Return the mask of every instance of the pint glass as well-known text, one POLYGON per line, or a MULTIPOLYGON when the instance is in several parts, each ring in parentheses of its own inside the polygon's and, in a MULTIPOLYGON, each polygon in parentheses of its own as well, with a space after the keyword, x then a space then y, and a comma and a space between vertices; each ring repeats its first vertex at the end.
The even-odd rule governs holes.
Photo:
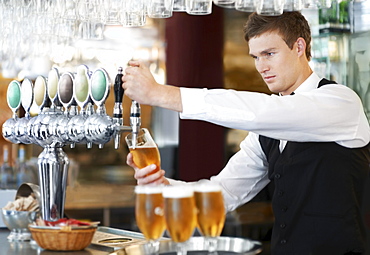
POLYGON ((204 236, 208 246, 208 251, 211 253, 217 250, 217 239, 221 234, 222 230, 224 226, 225 218, 225 209, 221 190, 221 186, 215 184, 205 183, 195 185, 194 190, 194 196, 196 205, 198 212, 197 216, 198 228, 202 235, 204 236))
POLYGON ((150 133, 146 128, 142 128, 139 132, 137 137, 135 147, 132 140, 132 133, 126 136, 125 139, 129 149, 133 156, 133 161, 139 168, 143 168, 154 163, 157 167, 150 173, 154 173, 160 170, 160 154, 157 146, 150 134, 150 133))
POLYGON ((167 230, 172 240, 178 244, 177 250, 177 254, 186 254, 185 247, 181 244, 188 240, 192 235, 196 226, 196 209, 195 205, 193 192, 192 188, 186 185, 175 185, 173 186, 167 186, 163 188, 164 206, 164 212, 167 230))
POLYGON ((140 230, 148 242, 148 254, 158 254, 159 244, 158 240, 162 237, 165 227, 164 210, 163 212, 164 200, 162 194, 162 190, 163 186, 159 185, 158 186, 150 185, 144 185, 140 186, 136 186, 135 189, 136 196, 135 213, 136 222, 140 230))
POLYGON ((220 186, 212 184, 200 184, 194 186, 194 195, 196 206, 198 210, 198 226, 200 231, 203 236, 216 237, 220 236, 224 225, 225 217, 225 210, 221 188, 220 186))

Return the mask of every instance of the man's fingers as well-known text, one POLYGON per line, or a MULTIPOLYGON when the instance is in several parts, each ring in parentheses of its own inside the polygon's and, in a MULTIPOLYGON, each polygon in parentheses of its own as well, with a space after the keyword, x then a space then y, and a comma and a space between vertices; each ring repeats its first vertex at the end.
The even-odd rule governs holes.
POLYGON ((144 177, 141 176, 145 173, 147 172, 142 170, 146 169, 147 168, 144 168, 139 171, 135 173, 135 177, 137 180, 138 185, 142 185, 154 183, 161 184, 159 183, 164 183, 163 177, 164 175, 164 170, 161 170, 155 173, 148 175, 144 175, 144 177))
POLYGON ((126 160, 127 165, 128 165, 134 168, 137 168, 133 161, 133 155, 130 153, 128 153, 126 160))
POLYGON ((150 165, 141 169, 136 168, 135 171, 135 175, 133 176, 137 179, 142 178, 144 178, 151 173, 152 173, 152 172, 156 167, 156 165, 152 164, 154 165, 150 165))

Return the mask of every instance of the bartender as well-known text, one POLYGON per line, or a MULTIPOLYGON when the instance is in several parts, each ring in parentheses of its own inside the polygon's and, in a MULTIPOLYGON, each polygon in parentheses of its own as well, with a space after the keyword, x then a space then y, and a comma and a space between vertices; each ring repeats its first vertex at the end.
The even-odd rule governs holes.
MULTIPOLYGON (((270 182, 274 182, 275 187, 272 202, 275 219, 271 242, 272 254, 286 255, 331 254, 365 254, 365 227, 361 213, 365 183, 369 177, 370 151, 370 127, 361 102, 356 93, 347 87, 319 77, 309 66, 311 55, 311 33, 307 20, 298 12, 286 12, 279 16, 261 16, 254 13, 250 15, 244 29, 245 38, 249 45, 249 54, 255 61, 255 66, 270 90, 279 95, 269 95, 260 93, 219 89, 197 89, 157 84, 148 68, 141 61, 131 61, 122 80, 126 95, 140 103, 166 108, 179 112, 181 118, 203 120, 231 128, 249 130, 249 135, 240 143, 240 150, 229 161, 225 167, 218 175, 211 177, 209 181, 219 183, 223 188, 223 193, 227 209, 231 211, 249 201, 270 182)), ((148 176, 154 166, 150 166, 140 169, 135 166, 129 153, 127 163, 135 169, 135 177, 139 185, 153 183, 176 184, 180 182, 166 178, 163 170, 148 176)))

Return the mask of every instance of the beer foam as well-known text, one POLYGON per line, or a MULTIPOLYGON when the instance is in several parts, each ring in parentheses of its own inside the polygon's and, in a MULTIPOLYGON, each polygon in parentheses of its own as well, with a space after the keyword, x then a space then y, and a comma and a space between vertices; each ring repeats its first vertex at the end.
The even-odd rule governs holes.
POLYGON ((140 194, 153 194, 162 193, 162 192, 164 185, 139 185, 135 186, 135 193, 140 194))
POLYGON ((194 193, 192 187, 187 185, 175 185, 173 186, 167 186, 163 188, 163 197, 168 198, 179 198, 188 197, 192 197, 194 193))
POLYGON ((195 184, 194 187, 194 191, 197 192, 215 192, 222 191, 222 189, 220 185, 213 183, 202 183, 198 184, 195 184))
POLYGON ((158 148, 154 145, 146 144, 142 145, 144 144, 136 144, 136 145, 135 147, 131 146, 129 146, 129 149, 133 149, 148 148, 158 148))

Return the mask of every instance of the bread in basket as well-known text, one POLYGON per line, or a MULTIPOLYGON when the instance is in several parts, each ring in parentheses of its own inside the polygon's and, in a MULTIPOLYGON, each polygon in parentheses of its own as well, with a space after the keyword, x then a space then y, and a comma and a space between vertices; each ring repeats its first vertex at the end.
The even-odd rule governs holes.
POLYGON ((97 228, 97 223, 85 223, 74 220, 61 219, 57 223, 53 222, 50 226, 50 222, 47 222, 47 224, 37 224, 29 225, 29 229, 32 235, 32 237, 40 247, 47 250, 60 251, 76 251, 85 249, 90 244, 95 233, 97 228))

